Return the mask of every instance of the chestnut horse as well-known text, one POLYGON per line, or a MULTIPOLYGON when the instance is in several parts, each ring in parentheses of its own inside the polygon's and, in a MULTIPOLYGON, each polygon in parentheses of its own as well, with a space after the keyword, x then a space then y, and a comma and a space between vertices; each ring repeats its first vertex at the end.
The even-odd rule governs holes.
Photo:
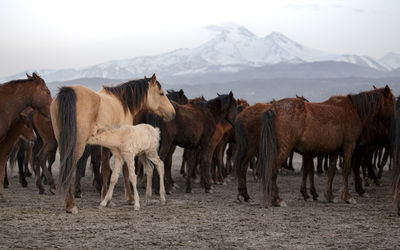
MULTIPOLYGON (((175 116, 175 110, 162 89, 154 74, 151 79, 147 78, 125 82, 113 87, 104 87, 100 91, 95 92, 83 86, 77 85, 61 88, 57 96, 53 101, 50 108, 53 129, 59 147, 60 157, 60 172, 57 187, 60 192, 64 192, 65 205, 67 213, 78 213, 78 212, 71 189, 71 184, 72 178, 75 173, 76 163, 83 153, 90 135, 94 134, 98 129, 114 125, 132 125, 135 114, 144 109, 148 109, 167 120, 172 120, 175 116)), ((107 183, 103 183, 103 188, 106 188, 107 183)))
POLYGON ((10 154, 15 144, 19 140, 20 136, 26 140, 33 141, 34 135, 32 127, 28 118, 24 115, 20 115, 15 118, 11 124, 7 134, 0 142, 0 197, 4 200, 6 200, 4 190, 4 179, 6 168, 7 161, 10 154))
POLYGON ((0 140, 6 136, 8 130, 14 119, 18 117, 20 113, 28 107, 32 107, 40 112, 48 118, 50 114, 49 110, 52 99, 49 91, 43 79, 35 73, 31 76, 27 74, 28 79, 14 80, 0 85, 0 140))
MULTIPOLYGON (((386 87, 373 90, 354 95, 340 96, 335 96, 322 103, 308 103, 295 98, 283 99, 272 104, 271 109, 265 112, 262 119, 262 126, 259 150, 258 166, 261 174, 263 195, 265 205, 286 206, 286 204, 279 196, 276 182, 279 169, 282 163, 288 156, 292 149, 308 158, 328 153, 332 155, 342 153, 343 157, 343 176, 342 199, 348 203, 356 203, 355 199, 350 195, 348 188, 348 178, 351 168, 351 157, 365 125, 376 119, 390 119, 393 113, 394 101, 390 88, 386 87)), ((334 171, 329 171, 329 176, 326 197, 328 201, 333 201, 332 184, 334 171)))

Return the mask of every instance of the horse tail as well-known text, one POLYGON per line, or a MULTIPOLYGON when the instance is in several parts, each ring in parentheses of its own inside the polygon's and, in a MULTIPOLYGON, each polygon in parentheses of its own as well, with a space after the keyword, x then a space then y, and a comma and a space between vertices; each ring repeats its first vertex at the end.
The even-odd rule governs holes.
POLYGON ((59 142, 60 164, 60 170, 57 187, 58 191, 65 192, 70 186, 72 179, 74 171, 73 170, 76 160, 76 155, 77 131, 76 108, 76 94, 74 90, 70 87, 62 87, 58 95, 58 117, 60 126, 59 133, 59 142))
POLYGON ((266 207, 270 206, 272 199, 272 174, 277 155, 277 139, 275 129, 275 122, 276 112, 273 110, 268 110, 263 114, 261 122, 261 130, 259 147, 257 168, 260 172, 261 182, 261 187, 263 191, 263 199, 266 207))
POLYGON ((400 204, 400 149, 400 100, 397 100, 396 103, 394 115, 392 121, 390 133, 390 139, 393 158, 393 180, 392 184, 393 192, 393 203, 399 202, 399 206, 400 204))
POLYGON ((248 143, 244 128, 243 120, 242 119, 238 119, 235 123, 235 127, 234 125, 235 130, 236 150, 234 163, 234 167, 236 171, 237 176, 241 175, 240 174, 240 171, 241 165, 243 158, 246 153, 248 145, 248 143))

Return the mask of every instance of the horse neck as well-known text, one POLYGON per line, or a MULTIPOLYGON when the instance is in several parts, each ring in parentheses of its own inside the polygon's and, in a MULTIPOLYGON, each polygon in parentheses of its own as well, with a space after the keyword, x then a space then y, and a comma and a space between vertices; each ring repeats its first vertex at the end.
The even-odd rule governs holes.
POLYGON ((32 84, 26 83, 16 83, 9 86, 4 86, 1 90, 2 94, 9 98, 13 100, 12 104, 5 107, 8 107, 2 111, 9 115, 7 117, 11 117, 11 121, 15 119, 20 113, 32 104, 31 92, 33 81, 32 84))
POLYGON ((215 122, 218 123, 222 121, 226 117, 227 113, 228 112, 220 109, 222 108, 217 108, 216 106, 219 101, 220 100, 214 99, 213 100, 207 101, 206 104, 207 108, 209 112, 212 116, 213 117, 215 122))

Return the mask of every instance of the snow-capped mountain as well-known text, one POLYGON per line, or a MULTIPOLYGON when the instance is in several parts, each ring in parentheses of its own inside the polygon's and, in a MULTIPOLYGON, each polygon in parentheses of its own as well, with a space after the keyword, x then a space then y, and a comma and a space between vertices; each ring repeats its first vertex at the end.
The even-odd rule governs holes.
MULTIPOLYGON (((177 76, 198 75, 219 72, 237 72, 250 67, 259 67, 269 65, 286 63, 293 64, 324 61, 334 61, 345 62, 362 66, 385 72, 393 69, 392 58, 383 64, 367 56, 349 55, 335 55, 306 47, 275 31, 265 37, 259 37, 252 33, 244 27, 233 24, 225 24, 220 26, 209 26, 205 28, 218 33, 214 38, 196 48, 186 49, 180 49, 159 55, 138 57, 130 59, 112 61, 88 67, 77 69, 47 70, 36 70, 48 81, 63 81, 81 78, 96 77, 114 79, 130 79, 149 75, 155 72, 160 76, 177 76)), ((3 81, 21 77, 24 73, 8 77, 3 81)))
POLYGON ((391 52, 383 56, 379 61, 380 63, 385 65, 393 69, 395 69, 400 68, 400 54, 395 53, 391 52))

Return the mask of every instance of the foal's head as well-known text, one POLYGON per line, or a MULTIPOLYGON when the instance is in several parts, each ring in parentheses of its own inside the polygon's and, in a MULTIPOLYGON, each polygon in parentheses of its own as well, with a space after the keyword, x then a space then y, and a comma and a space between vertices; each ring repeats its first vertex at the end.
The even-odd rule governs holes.
POLYGON ((25 140, 29 142, 33 142, 35 136, 34 133, 31 123, 28 117, 24 115, 20 114, 13 122, 9 131, 10 133, 14 133, 17 137, 23 138, 25 140))
POLYGON ((167 97, 162 89, 160 84, 157 80, 155 74, 153 74, 152 78, 148 79, 148 86, 149 84, 147 95, 147 102, 146 104, 147 108, 163 118, 165 121, 169 121, 175 118, 175 110, 171 103, 167 97))

